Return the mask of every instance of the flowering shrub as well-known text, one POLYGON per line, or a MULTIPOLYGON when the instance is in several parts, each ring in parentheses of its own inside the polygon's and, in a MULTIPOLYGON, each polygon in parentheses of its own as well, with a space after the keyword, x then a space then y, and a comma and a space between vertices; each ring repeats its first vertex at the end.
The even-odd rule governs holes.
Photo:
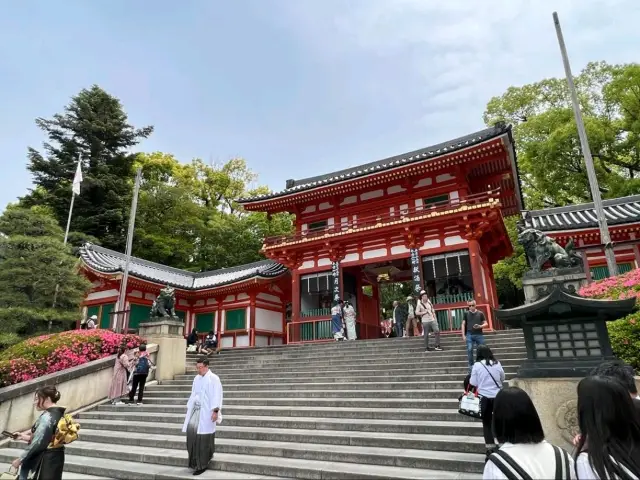
POLYGON ((634 296, 640 298, 640 269, 634 269, 624 274, 594 282, 580 289, 579 294, 584 297, 603 299, 610 299, 614 300, 630 298, 634 296))
POLYGON ((626 363, 632 366, 636 371, 640 373, 640 312, 635 312, 622 319, 607 323, 608 330, 612 348, 615 355, 626 363))
POLYGON ((53 373, 115 354, 121 344, 128 349, 136 348, 145 341, 140 337, 135 335, 128 335, 117 334, 107 330, 75 330, 57 334, 47 335, 31 338, 0 352, 0 388, 36 378, 44 375, 53 373))

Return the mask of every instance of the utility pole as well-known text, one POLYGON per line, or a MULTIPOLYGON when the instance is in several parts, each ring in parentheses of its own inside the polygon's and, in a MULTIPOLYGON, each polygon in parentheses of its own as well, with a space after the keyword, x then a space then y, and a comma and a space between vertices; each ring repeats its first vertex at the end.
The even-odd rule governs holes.
POLYGON ((133 195, 127 237, 125 264, 123 275, 120 287, 119 297, 116 309, 116 330, 119 332, 124 323, 120 324, 120 315, 122 315, 122 320, 124 320, 124 312, 126 305, 126 295, 131 257, 132 245, 134 232, 138 198, 142 174, 142 169, 140 166, 137 170, 133 195))
POLYGON ((576 123, 587 172, 593 201, 599 226, 601 242, 604 246, 604 250, 610 277, 616 276, 618 272, 615 256, 604 211, 597 178, 580 108, 566 48, 557 12, 553 12, 553 18, 558 39, 568 85, 571 96, 576 123))

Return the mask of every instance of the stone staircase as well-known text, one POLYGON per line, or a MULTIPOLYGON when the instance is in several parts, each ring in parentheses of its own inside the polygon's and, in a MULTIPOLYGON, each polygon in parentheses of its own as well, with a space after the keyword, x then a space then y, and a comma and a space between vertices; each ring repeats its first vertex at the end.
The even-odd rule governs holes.
MULTIPOLYGON (((415 479, 480 478, 484 463, 484 445, 480 422, 457 414, 457 401, 467 369, 465 348, 459 336, 445 335, 442 339, 443 352, 424 352, 424 338, 410 338, 277 347, 225 352, 211 359, 211 368, 222 380, 224 391, 223 422, 216 435, 216 452, 211 470, 199 477, 211 479, 286 478, 323 479, 415 479)), ((106 404, 81 414, 81 440, 68 446, 66 468, 69 473, 121 479, 160 479, 191 478, 187 465, 186 442, 181 430, 195 369, 195 356, 188 355, 188 373, 147 388, 143 406, 114 406, 106 404)), ((508 378, 513 377, 526 354, 521 330, 487 334, 487 342, 503 365, 508 378)), ((16 444, 0 451, 0 463, 7 464, 20 453, 16 444)))

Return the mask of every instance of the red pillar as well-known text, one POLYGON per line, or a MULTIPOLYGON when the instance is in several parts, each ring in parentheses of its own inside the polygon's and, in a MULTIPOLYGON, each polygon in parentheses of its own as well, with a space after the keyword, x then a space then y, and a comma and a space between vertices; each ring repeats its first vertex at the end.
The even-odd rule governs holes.
POLYGON ((474 298, 477 304, 484 304, 488 302, 484 294, 484 288, 482 266, 480 261, 481 255, 479 243, 476 239, 470 239, 468 242, 474 292, 474 298))
POLYGON ((250 346, 253 347, 255 346, 255 331, 256 309, 256 293, 251 291, 250 295, 249 316, 249 324, 250 342, 250 346), (251 334, 253 331, 253 335, 251 334))
POLYGON ((221 338, 222 320, 222 315, 224 297, 220 297, 216 298, 217 302, 217 311, 215 320, 216 324, 215 328, 216 332, 216 335, 218 339, 218 345, 221 349, 221 344, 222 336, 221 338))

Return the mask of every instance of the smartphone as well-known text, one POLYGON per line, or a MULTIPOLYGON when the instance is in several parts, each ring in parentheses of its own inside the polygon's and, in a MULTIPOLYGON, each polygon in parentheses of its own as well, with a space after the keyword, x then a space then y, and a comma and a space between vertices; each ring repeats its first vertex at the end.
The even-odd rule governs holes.
POLYGON ((18 438, 18 435, 14 433, 6 431, 2 431, 2 435, 5 437, 9 438, 14 439, 14 440, 18 438))

